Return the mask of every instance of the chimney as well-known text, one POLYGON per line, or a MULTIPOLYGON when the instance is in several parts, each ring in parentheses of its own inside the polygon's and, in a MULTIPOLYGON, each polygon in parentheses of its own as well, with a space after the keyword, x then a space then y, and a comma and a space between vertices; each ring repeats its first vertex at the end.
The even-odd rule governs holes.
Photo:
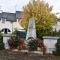
POLYGON ((1 13, 4 11, 0 10, 0 14, 1 13))
POLYGON ((4 12, 3 11, 2 9, 1 11, 1 5, 0 8, 0 13, 4 12))

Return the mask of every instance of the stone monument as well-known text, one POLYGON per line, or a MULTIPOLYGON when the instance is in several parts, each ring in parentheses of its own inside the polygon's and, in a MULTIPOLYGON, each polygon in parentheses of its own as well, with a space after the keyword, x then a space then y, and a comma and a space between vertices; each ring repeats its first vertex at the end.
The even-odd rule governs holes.
POLYGON ((43 36, 43 42, 46 47, 46 52, 48 55, 49 53, 52 54, 54 53, 52 52, 56 50, 55 44, 56 46, 57 41, 59 38, 59 37, 47 36, 43 36))
POLYGON ((26 36, 26 40, 30 39, 28 38, 32 38, 36 39, 36 31, 35 24, 35 20, 32 18, 29 19, 29 20, 27 32, 26 36))

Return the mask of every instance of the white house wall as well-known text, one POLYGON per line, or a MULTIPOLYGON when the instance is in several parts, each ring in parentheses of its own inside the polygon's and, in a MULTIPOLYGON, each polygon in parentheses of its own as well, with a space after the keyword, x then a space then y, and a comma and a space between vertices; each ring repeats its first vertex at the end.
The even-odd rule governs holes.
POLYGON ((9 21, 5 21, 5 23, 2 23, 2 20, 0 20, 0 30, 5 29, 3 28, 8 28, 11 32, 9 33, 12 33, 12 30, 15 31, 15 27, 16 28, 20 30, 24 29, 23 28, 18 22, 14 22, 12 23, 9 21), (13 28, 13 29, 12 29, 12 28, 13 28))
POLYGON ((13 25, 13 31, 16 27, 17 31, 18 29, 19 31, 24 29, 18 22, 14 22, 13 25))
POLYGON ((57 24, 53 26, 53 27, 54 32, 56 28, 56 31, 59 31, 60 29, 60 22, 57 22, 57 24))
POLYGON ((12 26, 11 22, 7 21, 4 22, 6 23, 2 23, 2 19, 0 22, 0 30, 4 29, 5 28, 11 29, 10 30, 12 33, 12 26))

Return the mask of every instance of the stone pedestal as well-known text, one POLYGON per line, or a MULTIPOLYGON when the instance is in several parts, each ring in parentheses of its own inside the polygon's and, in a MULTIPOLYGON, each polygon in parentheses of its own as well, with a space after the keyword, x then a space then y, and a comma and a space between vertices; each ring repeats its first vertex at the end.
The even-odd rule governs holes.
POLYGON ((46 47, 46 53, 48 53, 52 54, 55 49, 56 51, 55 45, 57 42, 58 37, 45 36, 43 38, 43 42, 46 47))
POLYGON ((11 36, 10 34, 4 34, 3 37, 4 48, 7 49, 9 49, 10 48, 8 44, 8 40, 12 37, 11 36))

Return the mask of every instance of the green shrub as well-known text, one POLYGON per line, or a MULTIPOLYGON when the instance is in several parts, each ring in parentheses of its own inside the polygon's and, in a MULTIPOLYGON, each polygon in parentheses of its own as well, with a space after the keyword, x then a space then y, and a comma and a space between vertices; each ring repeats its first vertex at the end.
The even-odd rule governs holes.
POLYGON ((2 43, 0 43, 0 50, 3 50, 4 48, 4 44, 2 43))
POLYGON ((12 37, 10 37, 12 38, 8 40, 8 43, 10 47, 13 47, 11 49, 17 48, 18 44, 18 37, 14 36, 12 37))
POLYGON ((0 34, 0 50, 4 49, 3 37, 1 31, 0 34))
POLYGON ((17 36, 17 30, 15 30, 12 34, 17 36))
POLYGON ((53 54, 56 55, 60 55, 60 36, 59 39, 58 38, 57 42, 55 46, 56 46, 56 51, 53 51, 53 54))
POLYGON ((30 50, 35 51, 33 50, 37 50, 38 45, 38 41, 36 40, 30 40, 28 43, 28 45, 30 49, 30 50))

